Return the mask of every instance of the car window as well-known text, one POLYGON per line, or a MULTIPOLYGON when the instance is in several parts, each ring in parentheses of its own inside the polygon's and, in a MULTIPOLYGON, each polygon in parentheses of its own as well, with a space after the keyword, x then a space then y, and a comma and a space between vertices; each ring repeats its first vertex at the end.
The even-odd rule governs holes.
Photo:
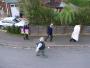
POLYGON ((13 21, 17 23, 21 21, 19 18, 15 18, 13 21))

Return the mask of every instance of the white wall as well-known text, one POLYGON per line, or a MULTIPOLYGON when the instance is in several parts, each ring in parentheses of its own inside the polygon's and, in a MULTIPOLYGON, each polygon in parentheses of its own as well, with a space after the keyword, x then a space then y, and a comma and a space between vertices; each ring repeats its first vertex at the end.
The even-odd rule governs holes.
POLYGON ((20 16, 19 8, 14 5, 16 4, 11 4, 11 13, 12 17, 20 16))

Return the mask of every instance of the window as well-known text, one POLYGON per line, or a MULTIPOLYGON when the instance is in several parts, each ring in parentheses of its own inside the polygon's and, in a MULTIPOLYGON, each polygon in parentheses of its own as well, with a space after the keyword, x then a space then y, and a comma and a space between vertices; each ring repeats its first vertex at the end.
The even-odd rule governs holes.
POLYGON ((19 18, 15 18, 13 21, 17 23, 21 21, 19 18))
POLYGON ((14 7, 15 7, 15 4, 12 4, 9 6, 14 7))

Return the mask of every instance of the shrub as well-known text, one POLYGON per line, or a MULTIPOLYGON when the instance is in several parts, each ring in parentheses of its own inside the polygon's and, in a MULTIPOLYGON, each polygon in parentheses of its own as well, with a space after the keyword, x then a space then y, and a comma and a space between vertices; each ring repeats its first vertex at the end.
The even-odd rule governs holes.
POLYGON ((6 30, 7 30, 8 33, 16 34, 20 34, 20 27, 10 26, 8 26, 6 30))

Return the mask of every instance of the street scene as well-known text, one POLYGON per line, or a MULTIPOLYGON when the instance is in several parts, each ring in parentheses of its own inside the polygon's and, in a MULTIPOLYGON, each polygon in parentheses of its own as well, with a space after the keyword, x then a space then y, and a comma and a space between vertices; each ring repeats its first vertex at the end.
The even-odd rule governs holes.
POLYGON ((54 41, 50 43, 48 40, 46 43, 45 56, 36 56, 35 48, 36 44, 36 40, 37 41, 39 37, 33 37, 35 36, 30 37, 30 40, 26 40, 27 41, 23 40, 22 36, 20 36, 8 34, 4 32, 0 32, 0 60, 1 60, 0 63, 0 68, 36 68, 36 67, 40 68, 44 67, 43 68, 70 68, 74 67, 72 68, 88 68, 90 67, 89 62, 90 64, 90 41, 89 43, 90 37, 88 36, 81 36, 80 41, 76 43, 77 42, 71 42, 69 41, 70 37, 68 36, 58 36, 54 37, 54 41), (32 40, 33 38, 33 41, 30 41, 32 40))
POLYGON ((35 50, 34 48, 28 49, 14 48, 4 47, 0 46, 0 68, 43 68, 41 67, 46 68, 90 68, 90 59, 89 61, 90 57, 90 48, 84 47, 85 48, 81 47, 61 47, 57 48, 56 46, 56 48, 52 48, 46 49, 45 54, 47 55, 43 57, 44 56, 38 56, 38 58, 35 54, 35 50))
POLYGON ((0 68, 90 68, 90 25, 90 1, 88 0, 0 0, 0 68))

